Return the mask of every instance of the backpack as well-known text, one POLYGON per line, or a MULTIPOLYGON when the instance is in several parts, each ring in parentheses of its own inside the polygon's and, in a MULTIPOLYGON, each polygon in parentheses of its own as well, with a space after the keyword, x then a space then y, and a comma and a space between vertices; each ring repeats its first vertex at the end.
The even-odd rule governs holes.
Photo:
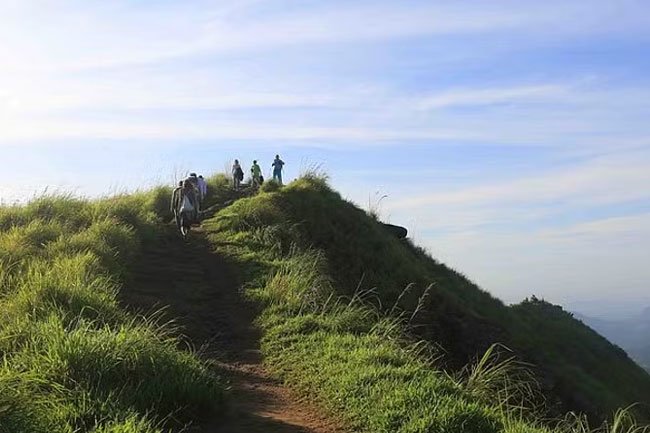
POLYGON ((244 177, 244 173, 240 166, 238 167, 235 174, 239 181, 243 181, 244 177))
POLYGON ((259 184, 262 185, 264 181, 264 177, 260 174, 259 179, 259 184))
POLYGON ((180 211, 181 213, 186 212, 192 212, 194 211, 194 207, 191 202, 191 201, 187 195, 184 195, 182 201, 181 208, 180 206, 180 211))

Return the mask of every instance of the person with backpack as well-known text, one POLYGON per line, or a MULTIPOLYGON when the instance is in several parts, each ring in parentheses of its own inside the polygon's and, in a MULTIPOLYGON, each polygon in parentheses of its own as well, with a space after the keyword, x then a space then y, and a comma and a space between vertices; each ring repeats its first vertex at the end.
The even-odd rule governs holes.
POLYGON ((251 169, 251 185, 254 187, 258 187, 262 184, 263 180, 262 176, 261 167, 257 164, 257 160, 254 160, 251 169))
POLYGON ((196 204, 197 211, 199 210, 200 200, 200 194, 199 181, 198 177, 196 173, 190 173, 188 177, 188 178, 185 179, 185 182, 188 182, 190 187, 191 186, 194 190, 195 194, 194 195, 196 199, 195 206, 196 204))
POLYGON ((232 167, 233 185, 235 190, 239 190, 241 182, 242 181, 244 177, 244 173, 238 160, 236 158, 232 167))
POLYGON ((183 236, 186 236, 189 229, 193 223, 198 222, 199 218, 199 208, 198 195, 196 189, 190 180, 184 180, 180 195, 180 204, 178 209, 179 227, 183 236))
POLYGON ((280 159, 279 155, 276 155, 274 161, 272 165, 273 169, 273 180, 277 181, 281 186, 282 184, 282 173, 283 167, 285 163, 280 159))

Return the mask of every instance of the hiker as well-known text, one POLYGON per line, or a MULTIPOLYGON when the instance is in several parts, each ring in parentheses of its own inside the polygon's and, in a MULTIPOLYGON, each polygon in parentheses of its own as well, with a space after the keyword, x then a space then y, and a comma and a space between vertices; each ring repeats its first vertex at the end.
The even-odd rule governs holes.
POLYGON ((283 166, 285 163, 280 159, 279 155, 276 155, 274 161, 272 165, 273 169, 273 180, 277 180, 277 181, 281 186, 282 184, 282 172, 283 166))
POLYGON ((254 160, 251 169, 251 185, 254 187, 258 187, 262 184, 263 180, 261 173, 261 169, 259 165, 257 164, 257 160, 254 160))
POLYGON ((190 182, 194 188, 198 191, 198 178, 196 173, 190 173, 187 179, 186 180, 190 182))
POLYGON ((235 190, 239 190, 241 182, 242 181, 244 177, 244 173, 238 160, 236 158, 232 167, 233 185, 235 190))
POLYGON ((189 182, 189 184, 193 189, 194 187, 196 201, 195 199, 195 206, 197 207, 197 211, 198 211, 200 196, 199 181, 196 173, 190 173, 187 179, 185 179, 185 182, 189 182))
POLYGON ((180 193, 181 195, 180 204, 178 212, 180 222, 179 226, 182 234, 185 236, 191 225, 199 220, 198 194, 194 186, 190 180, 185 180, 180 193))
POLYGON ((180 208, 182 195, 183 185, 183 181, 179 181, 178 186, 173 190, 170 209, 174 217, 178 229, 180 229, 181 222, 180 217, 180 211, 179 213, 180 208))
POLYGON ((198 184, 199 194, 201 202, 202 203, 207 195, 207 183, 201 174, 198 177, 198 184))

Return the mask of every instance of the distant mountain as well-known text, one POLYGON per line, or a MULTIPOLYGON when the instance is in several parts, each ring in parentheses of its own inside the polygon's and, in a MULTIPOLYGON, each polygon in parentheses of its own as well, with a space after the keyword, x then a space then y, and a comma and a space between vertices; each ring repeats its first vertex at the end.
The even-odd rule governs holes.
POLYGON ((623 349, 638 363, 647 370, 650 371, 650 306, 640 314, 629 319, 621 320, 610 320, 592 317, 576 313, 574 316, 606 338, 623 349))

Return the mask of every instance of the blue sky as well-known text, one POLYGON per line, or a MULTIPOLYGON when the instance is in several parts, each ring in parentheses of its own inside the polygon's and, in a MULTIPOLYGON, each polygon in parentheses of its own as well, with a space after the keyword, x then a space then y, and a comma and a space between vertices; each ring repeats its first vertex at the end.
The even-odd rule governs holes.
POLYGON ((444 261, 509 303, 534 294, 590 314, 624 314, 650 305, 650 82, 650 5, 643 0, 455 1, 118 1, 0 1, 0 148, 3 166, 0 199, 6 203, 48 187, 93 196, 172 180, 189 169, 206 173, 223 170, 234 157, 248 164, 256 157, 268 168, 276 152, 286 161, 288 179, 317 164, 327 171, 342 194, 365 208, 385 194, 379 209, 386 220, 408 226, 416 240, 444 261))

